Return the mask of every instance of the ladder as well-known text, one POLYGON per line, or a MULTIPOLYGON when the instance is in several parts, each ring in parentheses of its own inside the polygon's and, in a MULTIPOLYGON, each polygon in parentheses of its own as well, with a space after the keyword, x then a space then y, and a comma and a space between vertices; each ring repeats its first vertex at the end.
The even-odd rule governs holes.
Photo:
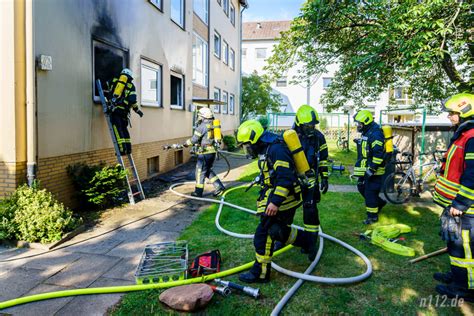
POLYGON ((99 94, 103 109, 103 112, 106 118, 109 130, 113 143, 115 151, 118 162, 126 172, 127 192, 130 204, 135 204, 135 197, 139 196, 138 197, 143 200, 145 199, 145 195, 138 175, 132 154, 127 154, 128 162, 128 167, 126 167, 125 162, 119 148, 115 133, 114 134, 113 128, 108 110, 107 100, 105 98, 101 83, 99 79, 97 79, 96 84, 99 94), (128 172, 131 171, 131 174, 128 172))

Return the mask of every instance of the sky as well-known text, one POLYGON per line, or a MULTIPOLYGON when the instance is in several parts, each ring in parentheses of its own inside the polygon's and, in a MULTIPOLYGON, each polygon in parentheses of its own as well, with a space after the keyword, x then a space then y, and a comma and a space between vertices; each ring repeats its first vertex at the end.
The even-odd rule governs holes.
POLYGON ((244 11, 243 16, 243 22, 257 21, 286 20, 291 20, 299 15, 299 9, 306 0, 248 0, 249 8, 244 11))

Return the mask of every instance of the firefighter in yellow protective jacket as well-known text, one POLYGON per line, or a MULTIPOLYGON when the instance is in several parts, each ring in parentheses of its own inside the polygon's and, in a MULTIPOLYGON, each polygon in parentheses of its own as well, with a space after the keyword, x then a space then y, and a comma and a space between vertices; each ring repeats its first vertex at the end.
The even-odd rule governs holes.
POLYGON ((260 196, 257 202, 257 212, 261 217, 254 236, 254 243, 256 254, 256 259, 250 271, 239 276, 240 280, 247 283, 262 282, 268 282, 270 278, 271 264, 275 241, 279 241, 285 244, 292 244, 306 249, 309 257, 315 258, 316 246, 311 241, 309 233, 305 231, 299 231, 291 226, 297 208, 302 205, 301 191, 296 172, 296 168, 290 151, 282 139, 277 135, 264 130, 260 123, 254 120, 250 120, 241 124, 238 130, 237 141, 243 145, 248 155, 254 158, 259 157, 258 164, 260 171, 261 187, 260 196))
POLYGON ((210 183, 214 186, 215 189, 212 195, 217 196, 225 190, 225 187, 212 168, 217 155, 213 123, 214 119, 214 115, 208 107, 199 108, 197 125, 195 129, 192 137, 185 142, 184 146, 195 146, 195 153, 197 154, 196 173, 195 171, 196 182, 195 191, 190 195, 197 197, 202 197, 204 189, 204 183, 206 178, 208 178, 210 183))
POLYGON ((382 185, 382 179, 385 172, 385 167, 386 159, 384 144, 385 138, 382 130, 378 124, 374 122, 373 116, 369 110, 361 110, 354 115, 354 119, 357 124, 357 131, 361 133, 361 137, 357 141, 357 160, 354 167, 354 175, 359 177, 357 185, 358 190, 365 200, 367 218, 363 223, 367 225, 378 221, 378 215, 380 211, 387 203, 379 197, 382 185))
POLYGON ((143 116, 143 112, 139 108, 137 102, 136 89, 134 84, 132 83, 133 79, 133 74, 131 70, 125 67, 121 72, 119 78, 114 78, 111 83, 108 83, 109 87, 108 99, 109 103, 109 112, 110 118, 121 155, 130 154, 132 149, 129 131, 128 130, 130 109, 132 109, 141 117, 143 116))
POLYGON ((462 298, 467 301, 474 302, 474 213, 474 94, 468 93, 462 93, 449 98, 444 104, 444 110, 448 112, 448 117, 456 130, 451 140, 442 165, 442 172, 436 182, 433 197, 433 201, 444 208, 441 218, 441 236, 447 243, 451 266, 450 272, 444 273, 435 273, 433 278, 445 284, 436 285, 436 291, 440 294, 452 298, 462 298))

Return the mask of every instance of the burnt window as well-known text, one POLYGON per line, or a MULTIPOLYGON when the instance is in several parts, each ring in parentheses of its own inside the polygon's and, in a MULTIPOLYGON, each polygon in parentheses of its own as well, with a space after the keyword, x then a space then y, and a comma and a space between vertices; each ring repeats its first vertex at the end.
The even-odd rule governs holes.
POLYGON ((184 96, 184 77, 183 75, 175 74, 171 74, 170 77, 170 84, 171 92, 170 90, 171 102, 171 108, 179 109, 183 109, 184 105, 184 100, 183 102, 184 96))
POLYGON ((114 77, 118 77, 122 69, 128 66, 128 51, 119 47, 113 46, 98 40, 93 40, 93 97, 94 101, 100 101, 98 92, 96 88, 96 80, 100 79, 103 89, 107 89, 106 83, 111 81, 114 77))

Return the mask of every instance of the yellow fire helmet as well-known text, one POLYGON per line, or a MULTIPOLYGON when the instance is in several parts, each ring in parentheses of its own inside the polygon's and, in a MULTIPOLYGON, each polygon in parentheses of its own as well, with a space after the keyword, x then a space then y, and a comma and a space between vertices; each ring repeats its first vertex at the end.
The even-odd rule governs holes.
POLYGON ((443 109, 446 111, 455 112, 459 113, 461 118, 468 118, 474 115, 474 94, 468 93, 461 93, 453 96, 447 99, 443 104, 443 109))
POLYGON ((253 120, 247 120, 240 125, 238 129, 237 136, 237 141, 240 143, 248 143, 255 144, 263 133, 264 131, 263 127, 262 126, 259 121, 253 120))
POLYGON ((299 126, 303 124, 313 124, 315 125, 319 123, 319 116, 316 110, 312 107, 308 105, 304 104, 298 110, 296 114, 295 121, 295 125, 299 126))
POLYGON ((371 112, 367 110, 359 110, 354 116, 354 120, 363 124, 366 126, 374 121, 373 116, 371 112))

